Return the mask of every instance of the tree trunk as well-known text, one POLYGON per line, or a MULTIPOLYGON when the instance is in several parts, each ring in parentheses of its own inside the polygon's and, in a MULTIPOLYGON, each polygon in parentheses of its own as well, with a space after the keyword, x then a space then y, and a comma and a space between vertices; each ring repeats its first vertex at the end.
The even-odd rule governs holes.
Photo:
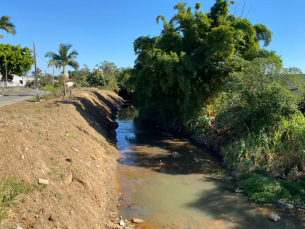
POLYGON ((63 73, 64 77, 63 75, 64 85, 64 97, 66 94, 66 88, 65 75, 65 66, 63 66, 63 73))

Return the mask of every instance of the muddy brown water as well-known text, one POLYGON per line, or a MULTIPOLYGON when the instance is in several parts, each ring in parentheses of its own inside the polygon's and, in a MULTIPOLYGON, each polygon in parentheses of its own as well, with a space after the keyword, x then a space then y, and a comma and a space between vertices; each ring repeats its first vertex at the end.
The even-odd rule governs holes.
POLYGON ((139 225, 140 228, 150 228, 195 229, 199 228, 216 229, 227 229, 244 228, 248 229, 283 228, 305 228, 305 212, 297 209, 293 210, 285 210, 253 203, 243 195, 226 189, 224 185, 227 175, 219 157, 215 156, 215 152, 208 150, 185 137, 179 137, 164 133, 155 128, 148 127, 139 121, 134 121, 131 110, 125 107, 120 112, 117 119, 118 124, 117 135, 118 145, 121 155, 119 162, 119 179, 121 191, 119 214, 126 219, 136 218, 145 220, 145 224, 139 225), (282 219, 277 222, 269 221, 268 216, 273 213, 278 214, 282 219))

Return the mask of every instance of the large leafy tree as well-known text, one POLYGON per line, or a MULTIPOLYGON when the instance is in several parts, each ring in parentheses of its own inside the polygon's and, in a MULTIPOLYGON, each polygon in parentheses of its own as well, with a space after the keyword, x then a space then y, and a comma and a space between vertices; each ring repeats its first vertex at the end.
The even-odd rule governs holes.
MULTIPOLYGON (((14 36, 16 33, 15 27, 13 23, 10 22, 10 17, 6 16, 2 16, 0 19, 0 29, 4 30, 8 33, 12 34, 14 36)), ((1 33, 0 36, 1 40, 3 37, 3 36, 1 33)))
POLYGON ((18 45, 19 46, 15 46, 8 44, 0 44, 0 72, 2 76, 1 80, 5 80, 6 72, 6 68, 7 70, 8 80, 10 81, 12 80, 14 75, 21 75, 25 72, 28 72, 31 68, 32 64, 34 63, 34 59, 32 55, 32 51, 28 47, 22 48, 18 45))
MULTIPOLYGON (((65 71, 66 66, 69 66, 75 69, 75 70, 79 68, 79 64, 74 60, 77 58, 78 52, 75 50, 73 50, 69 55, 68 53, 72 46, 71 44, 60 44, 58 54, 53 52, 47 52, 45 55, 45 57, 49 57, 50 58, 48 66, 52 66, 53 64, 56 68, 60 69, 62 66, 63 70, 63 74, 65 77, 66 73, 66 69, 65 71)), ((64 79, 64 95, 66 95, 66 84, 64 79)))
POLYGON ((210 99, 213 95, 217 94, 223 86, 227 77, 234 72, 240 71, 246 61, 251 61, 259 57, 275 56, 275 54, 261 48, 260 44, 267 47, 272 39, 272 33, 263 24, 252 25, 248 19, 235 17, 229 14, 229 3, 224 0, 217 0, 209 13, 202 12, 200 3, 196 3, 195 12, 185 3, 179 3, 173 8, 178 11, 169 22, 162 14, 157 17, 157 22, 163 21, 164 25, 160 36, 153 37, 145 36, 137 38, 134 43, 134 49, 137 56, 132 77, 129 81, 135 85, 135 102, 140 109, 140 113, 169 122, 175 126, 192 119, 210 99))

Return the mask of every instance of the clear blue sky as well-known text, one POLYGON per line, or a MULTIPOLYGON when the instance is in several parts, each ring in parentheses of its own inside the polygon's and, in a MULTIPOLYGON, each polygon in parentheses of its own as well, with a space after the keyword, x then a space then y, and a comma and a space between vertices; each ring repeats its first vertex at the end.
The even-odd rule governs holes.
MULTIPOLYGON (((173 8, 177 1, 173 0, 62 0, 45 1, 41 0, 10 0, 1 2, 0 16, 7 15, 11 17, 11 21, 15 24, 17 33, 13 36, 1 30, 4 37, 0 42, 2 43, 25 46, 33 48, 33 41, 36 45, 38 67, 50 73, 53 71, 47 68, 48 59, 44 58, 44 54, 49 51, 57 52, 60 43, 70 43, 79 52, 78 61, 80 65, 86 64, 91 68, 105 60, 113 62, 119 67, 132 67, 135 59, 133 48, 133 41, 140 36, 152 36, 159 35, 162 29, 162 25, 156 25, 156 17, 160 14, 166 15, 167 20, 171 18, 175 12, 173 8)), ((246 0, 244 15, 249 13, 248 18, 253 23, 264 23, 273 33, 273 40, 268 49, 276 50, 283 58, 285 67, 295 66, 301 68, 305 73, 305 44, 304 40, 305 32, 305 0, 286 1, 288 0, 246 0)), ((202 0, 202 9, 205 13, 216 0, 202 0)), ((236 16, 240 16, 245 0, 237 0, 236 16)), ((193 7, 197 1, 184 0, 193 7)), ((234 13, 234 6, 230 11, 234 13)), ((56 71, 55 76, 60 72, 56 71)))

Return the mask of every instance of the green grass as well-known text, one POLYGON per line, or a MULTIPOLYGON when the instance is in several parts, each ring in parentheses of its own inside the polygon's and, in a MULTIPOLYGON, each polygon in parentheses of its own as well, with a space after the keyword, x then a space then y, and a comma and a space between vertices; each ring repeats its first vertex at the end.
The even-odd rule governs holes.
POLYGON ((78 140, 78 137, 73 135, 69 135, 69 138, 72 139, 78 140))
POLYGON ((59 173, 59 177, 62 179, 66 178, 65 177, 65 175, 61 173, 60 175, 59 173))
POLYGON ((50 86, 46 86, 44 87, 39 87, 40 90, 42 90, 54 92, 60 89, 57 87, 50 86))
POLYGON ((305 192, 305 182, 303 181, 300 182, 296 181, 290 181, 277 179, 257 174, 254 174, 243 182, 239 187, 245 190, 249 199, 255 202, 262 203, 270 203, 275 202, 279 199, 283 199, 290 203, 299 205, 300 204, 304 204, 305 192))
POLYGON ((6 217, 6 213, 11 207, 12 206, 16 204, 16 199, 19 194, 32 192, 35 189, 42 191, 44 190, 45 186, 41 186, 35 185, 25 184, 17 181, 16 178, 12 177, 13 178, 7 178, 3 179, 0 183, 0 222, 6 217))

